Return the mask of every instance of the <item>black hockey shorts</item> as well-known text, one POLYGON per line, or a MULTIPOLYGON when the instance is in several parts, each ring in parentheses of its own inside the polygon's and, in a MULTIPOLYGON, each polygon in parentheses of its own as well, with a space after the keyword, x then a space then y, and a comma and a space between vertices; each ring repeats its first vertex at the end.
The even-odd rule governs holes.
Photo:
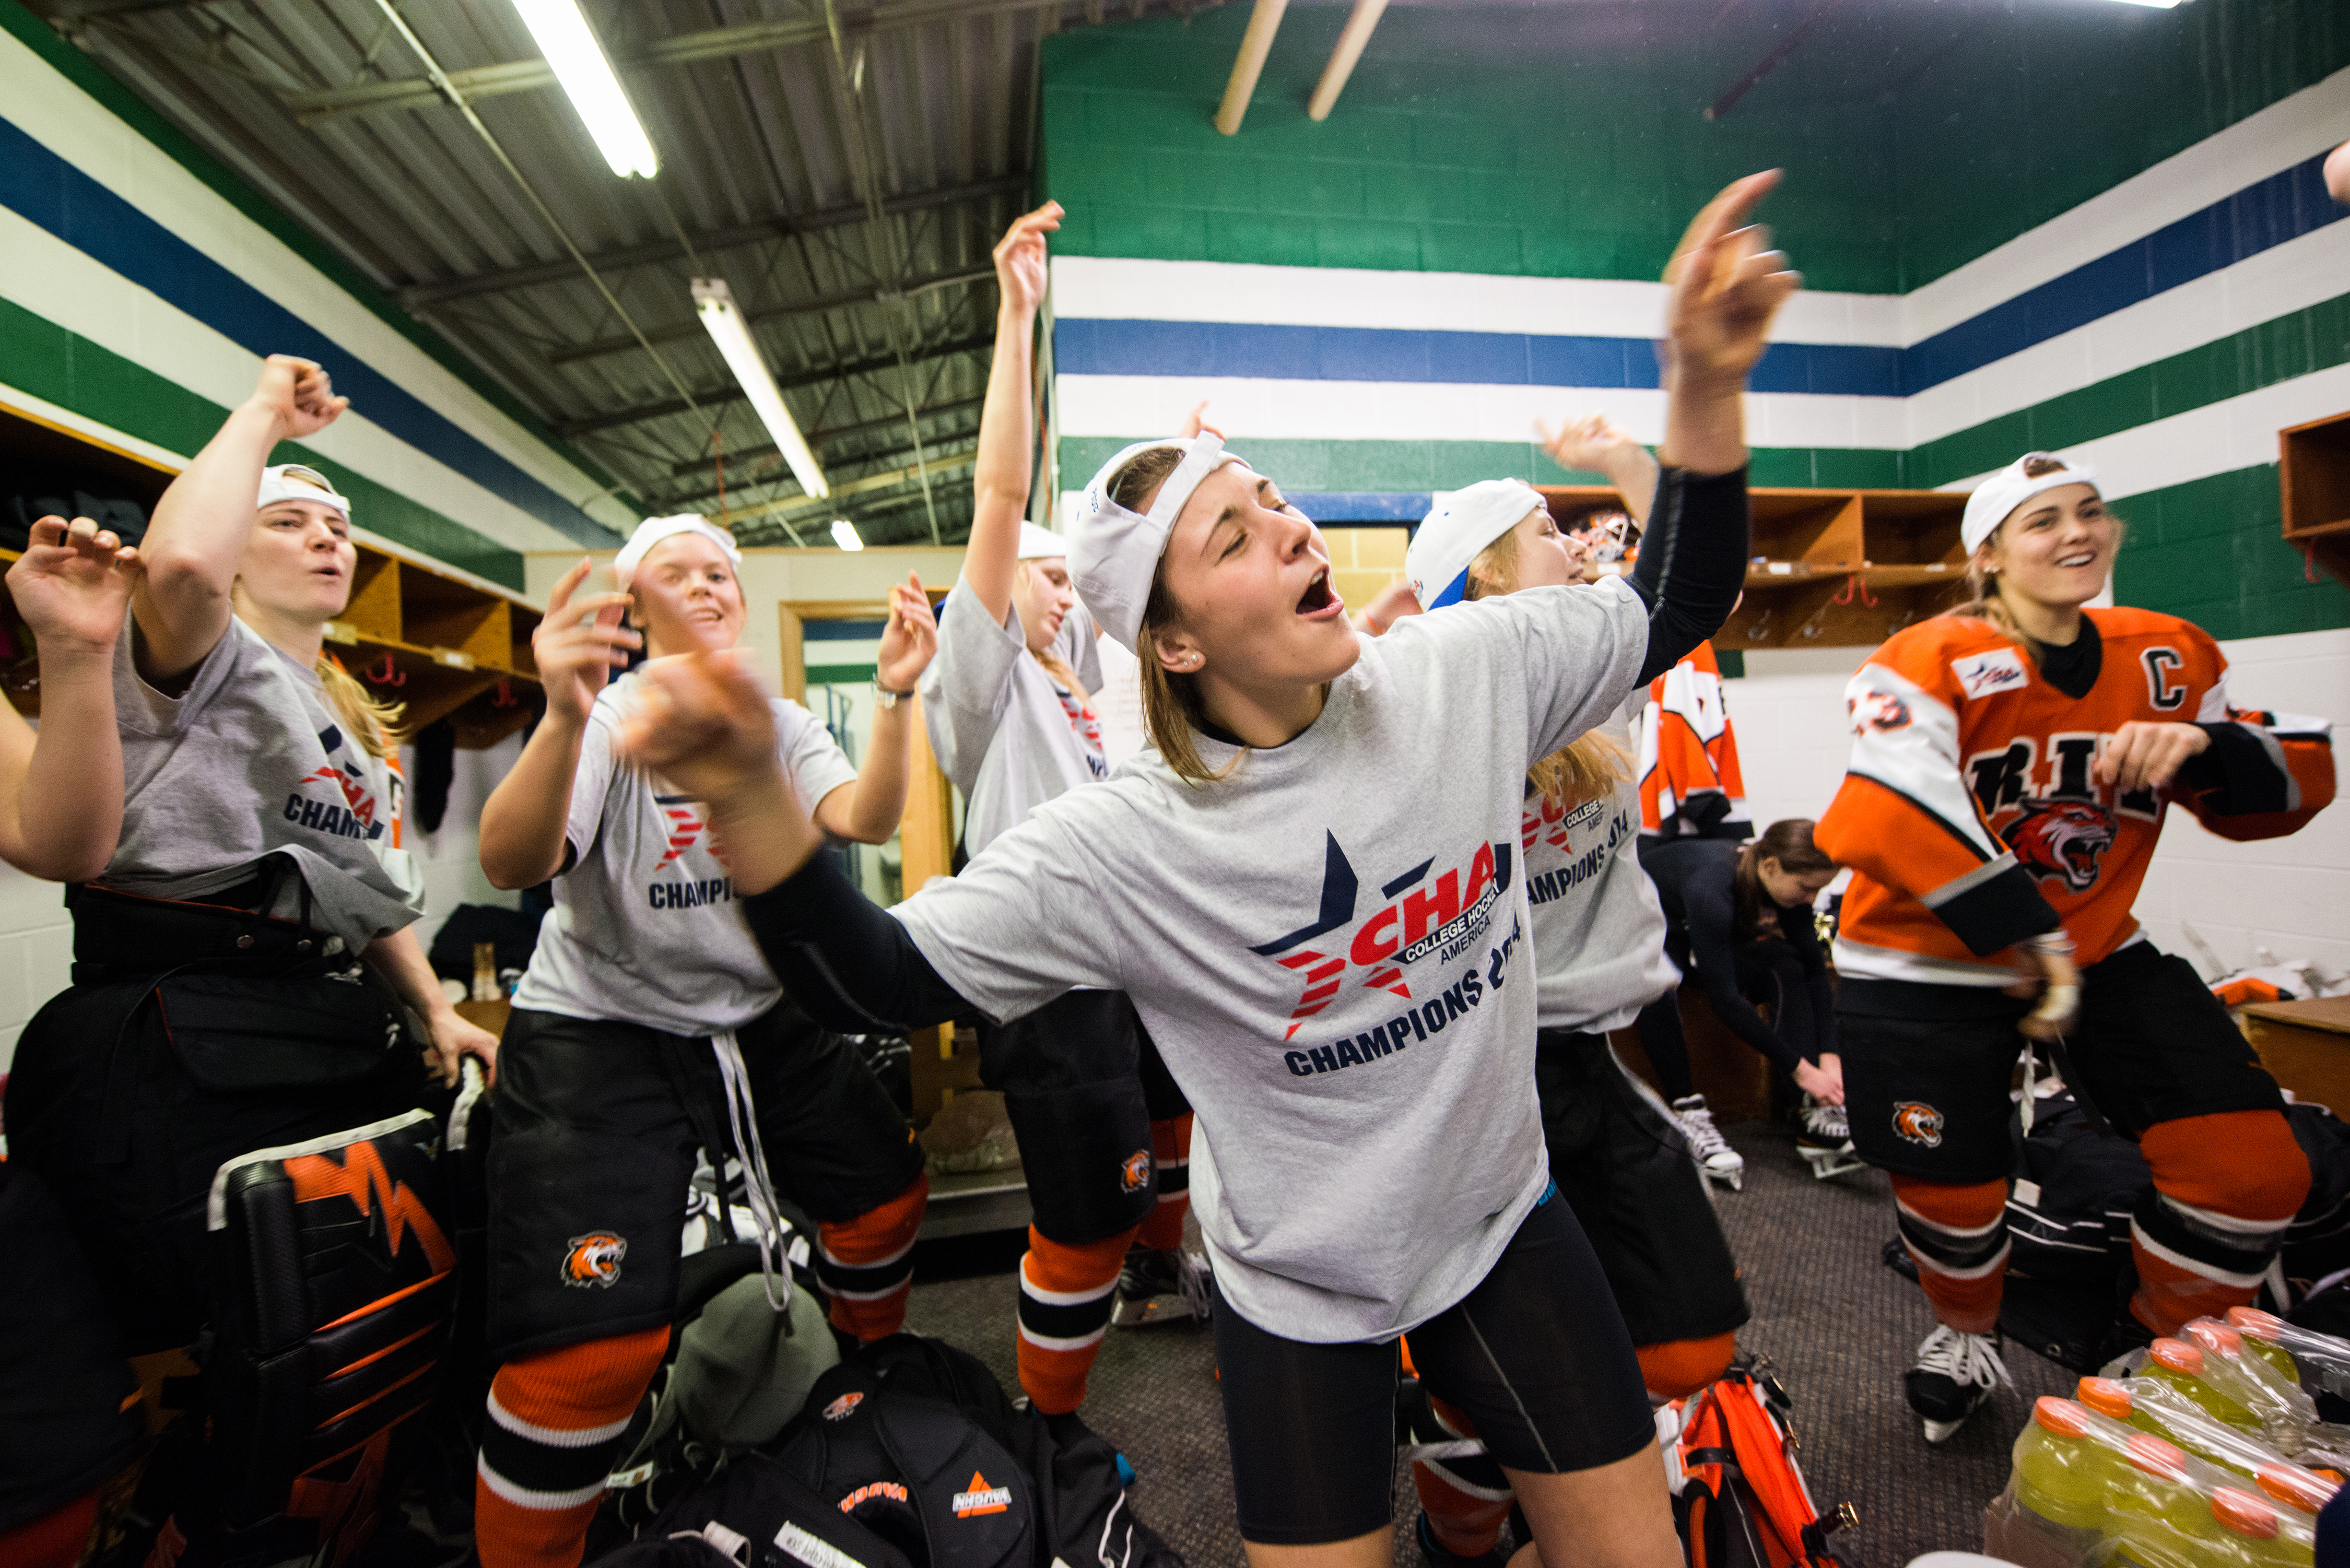
POLYGON ((1036 1229, 1053 1241, 1074 1246, 1097 1241, 1137 1226, 1152 1212, 1158 1194, 1149 1124, 1187 1113, 1189 1107, 1124 992, 1087 990, 1068 992, 1045 1006, 1007 1023, 981 1025, 982 1081, 1004 1094, 1006 1110, 1020 1147, 1036 1229))
POLYGON ((1552 1176, 1596 1255, 1635 1345, 1707 1337, 1732 1331, 1750 1318, 1734 1262, 1685 1138, 1667 1113, 1619 1066, 1605 1036, 1562 1030, 1544 1030, 1537 1035, 1536 1082, 1552 1176))
MULTIPOLYGON (((489 1165, 491 1288, 488 1349, 498 1359, 669 1324, 675 1312, 688 1190, 700 1148, 733 1154, 718 1060, 709 1038, 671 1035, 644 1026, 515 1009, 502 1040, 489 1165)), ((736 1032, 757 1111, 758 1131, 776 1191, 820 1221, 848 1220, 898 1196, 922 1172, 923 1155, 905 1120, 847 1039, 819 1029, 787 1001, 736 1032)))
MULTIPOLYGON (((2011 1074, 2026 1044, 2016 1024, 2034 1003, 1990 989, 1848 978, 1839 988, 1838 1020, 1851 1137, 1867 1162, 1898 1174, 1960 1185, 2002 1179, 2012 1171, 2011 1074)), ((2186 961, 2140 940, 2085 969, 2080 1012, 2058 1058, 2074 1089, 2123 1134, 2135 1137, 2158 1123, 2201 1115, 2282 1108, 2282 1094, 2223 1007, 2186 961)))
MULTIPOLYGON (((1509 1469, 1550 1474, 1593 1469, 1626 1459, 1654 1441, 1655 1428, 1638 1365, 1597 1259, 1555 1188, 1530 1213, 1486 1277, 1460 1303, 1409 1331, 1415 1366, 1429 1390, 1467 1412, 1494 1459, 1509 1469)), ((1246 1321, 1218 1295, 1213 1320, 1239 1521, 1243 1540, 1264 1544, 1306 1545, 1354 1539, 1391 1522, 1399 1342, 1315 1344, 1283 1338, 1246 1321)))

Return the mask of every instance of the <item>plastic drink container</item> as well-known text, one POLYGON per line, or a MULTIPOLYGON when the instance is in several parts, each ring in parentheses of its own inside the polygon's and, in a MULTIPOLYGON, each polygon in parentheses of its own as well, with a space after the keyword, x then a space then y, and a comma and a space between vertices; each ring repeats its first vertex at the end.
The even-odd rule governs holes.
POLYGON ((2268 1499, 2314 1517, 2332 1497, 2340 1485, 2299 1466, 2282 1463, 2261 1467, 2255 1478, 2260 1491, 2268 1499))
POLYGON ((2262 1428, 2249 1408, 2213 1387, 2204 1377, 2205 1357, 2201 1348, 2179 1339, 2158 1338, 2147 1348, 2147 1360, 2141 1376, 2178 1389, 2199 1407, 2221 1422, 2246 1431, 2258 1432, 2262 1428))
POLYGON ((2193 1484, 2186 1455, 2177 1446, 2146 1432, 2127 1439, 2127 1464, 2120 1469, 2108 1501, 2108 1535, 2118 1543, 2122 1559, 2141 1568, 2205 1568, 2218 1534, 2204 1493, 2193 1484))
POLYGON ((2314 1555, 2312 1538, 2300 1530, 2287 1531, 2275 1508, 2266 1501, 2231 1487, 2216 1490, 2210 1504, 2211 1516, 2221 1531, 2212 1562, 2251 1568, 2310 1568, 2314 1555))
POLYGON ((2020 1505, 2048 1522, 2074 1530, 2095 1530, 2104 1523, 2106 1497, 2119 1467, 2116 1459, 2090 1438, 2091 1425, 2087 1411, 2073 1401, 2044 1396, 2036 1400, 2033 1417, 2013 1448, 2015 1498, 2020 1505))

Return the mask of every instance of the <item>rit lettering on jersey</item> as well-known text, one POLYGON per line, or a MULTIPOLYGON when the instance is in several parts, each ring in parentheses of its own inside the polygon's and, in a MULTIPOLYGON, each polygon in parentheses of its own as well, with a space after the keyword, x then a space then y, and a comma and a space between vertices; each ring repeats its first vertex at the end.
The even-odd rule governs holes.
POLYGON ((1985 819, 2035 879, 2058 882, 2068 893, 2085 893, 2096 885, 2106 854, 2116 845, 2123 817, 2158 825, 2162 803, 2151 789, 2119 793, 2094 779, 2093 763, 2112 736, 2110 732, 2061 732, 2041 736, 2015 736, 2001 748, 1979 752, 1965 759, 1965 776, 1985 819))
POLYGON ((1286 1022, 1284 1041, 1294 1041, 1307 1021, 1336 1003, 1350 984, 1391 993, 1415 1004, 1365 1033, 1339 1037, 1335 1044, 1284 1053, 1288 1073, 1299 1078, 1375 1062, 1435 1034, 1502 987, 1521 936, 1515 920, 1508 937, 1481 955, 1513 873, 1513 844, 1479 843, 1461 863, 1437 874, 1433 857, 1380 886, 1381 905, 1359 919, 1360 881, 1334 834, 1326 834, 1326 868, 1317 919, 1314 924, 1250 950, 1299 973, 1305 984, 1299 1002, 1286 1022), (1431 957, 1433 978, 1423 981, 1426 999, 1416 997, 1405 971, 1431 957), (1439 991, 1444 967, 1466 957, 1470 961, 1462 976, 1439 991))
POLYGON ((287 794, 282 813, 285 820, 324 836, 373 842, 383 840, 389 826, 397 846, 400 777, 396 767, 389 769, 390 800, 380 803, 368 776, 354 760, 340 755, 346 740, 338 727, 330 724, 317 735, 329 761, 307 774, 287 794), (318 800, 303 792, 316 783, 332 784, 341 797, 340 803, 318 800))
MULTIPOLYGON (((727 860, 708 822, 707 810, 700 801, 682 794, 655 794, 655 809, 660 813, 668 836, 665 850, 655 868, 657 872, 673 866, 699 844, 723 867, 727 860)), ((658 880, 648 884, 648 905, 653 909, 693 909, 733 901, 736 896, 731 876, 710 878, 658 880)))

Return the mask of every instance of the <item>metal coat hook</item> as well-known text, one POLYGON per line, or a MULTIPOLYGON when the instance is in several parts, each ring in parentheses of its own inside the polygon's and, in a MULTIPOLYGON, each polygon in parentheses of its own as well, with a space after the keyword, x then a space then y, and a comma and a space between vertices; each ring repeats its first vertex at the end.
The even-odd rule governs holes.
POLYGON ((407 684, 408 677, 396 669, 390 653, 388 649, 383 655, 382 670, 379 670, 363 666, 360 671, 360 678, 371 683, 397 687, 407 684))
POLYGON ((513 694, 510 678, 501 676, 497 680, 494 694, 490 704, 494 708, 501 708, 517 705, 520 701, 513 694))
POLYGON ((1861 605, 1874 608, 1879 601, 1869 591, 1866 584, 1855 574, 1849 575, 1844 590, 1830 601, 1836 606, 1846 606, 1853 603, 1856 590, 1861 605))
POLYGON ((2324 581, 2315 566, 2314 546, 2305 546, 2302 549, 2304 564, 2304 581, 2311 584, 2317 584, 2324 581))

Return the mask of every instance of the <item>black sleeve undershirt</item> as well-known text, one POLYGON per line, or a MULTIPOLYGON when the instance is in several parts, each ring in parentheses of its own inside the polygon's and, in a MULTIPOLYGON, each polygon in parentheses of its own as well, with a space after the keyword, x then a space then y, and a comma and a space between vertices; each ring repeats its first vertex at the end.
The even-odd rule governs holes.
POLYGON ((818 853, 793 877, 741 901, 745 919, 771 969, 790 996, 819 1024, 842 1033, 900 1033, 980 1011, 939 976, 902 923, 874 904, 847 880, 831 856, 818 853))
POLYGON ((1654 507, 1628 583, 1648 608, 1648 641, 1638 680, 1642 685, 1671 668, 1724 624, 1743 587, 1749 551, 1750 516, 1745 468, 1722 475, 1695 475, 1669 466, 1659 474, 1654 507))

